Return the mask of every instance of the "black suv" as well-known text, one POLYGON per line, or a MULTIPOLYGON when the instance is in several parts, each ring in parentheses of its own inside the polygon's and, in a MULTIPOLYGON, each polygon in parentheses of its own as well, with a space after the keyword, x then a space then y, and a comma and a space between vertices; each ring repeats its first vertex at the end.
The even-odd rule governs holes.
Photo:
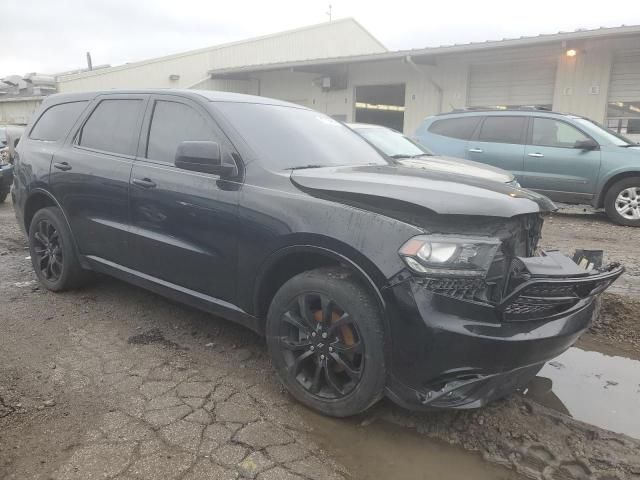
POLYGON ((302 402, 328 415, 345 416, 361 412, 385 395, 408 407, 474 408, 523 386, 549 360, 572 345, 593 319, 597 296, 623 272, 620 266, 599 267, 596 257, 585 254, 575 262, 555 252, 536 252, 544 214, 555 207, 546 197, 494 180, 397 164, 383 156, 349 128, 318 112, 275 100, 229 93, 161 90, 52 95, 46 99, 18 145, 12 194, 18 222, 28 232, 31 259, 39 281, 49 290, 60 291, 81 285, 90 271, 103 272, 240 323, 266 336, 274 367, 290 392, 302 402))

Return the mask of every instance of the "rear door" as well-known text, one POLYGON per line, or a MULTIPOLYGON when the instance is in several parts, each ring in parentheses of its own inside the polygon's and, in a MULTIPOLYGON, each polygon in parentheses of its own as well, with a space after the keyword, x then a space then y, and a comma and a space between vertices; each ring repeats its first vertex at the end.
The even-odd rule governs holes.
POLYGON ((129 178, 136 152, 144 109, 148 96, 142 95, 103 95, 96 98, 68 143, 54 154, 51 171, 50 182, 51 189, 65 211, 81 253, 121 265, 130 265, 127 253, 127 240, 129 227, 128 208, 129 178))
POLYGON ((132 171, 131 182, 130 209, 132 218, 131 244, 136 260, 136 269, 145 274, 187 289, 230 302, 235 301, 235 284, 237 249, 237 209, 239 184, 221 179, 218 175, 178 169, 174 164, 177 147, 183 141, 214 141, 220 143, 222 155, 232 156, 236 152, 208 111, 196 102, 179 96, 167 95, 155 95, 152 99, 145 118, 139 154, 132 171))
POLYGON ((527 120, 527 116, 505 115, 492 115, 484 118, 480 126, 476 131, 472 139, 468 142, 466 155, 467 159, 487 164, 512 172, 519 180, 523 177, 525 143, 527 120))
POLYGON ((599 149, 593 150, 585 150, 575 147, 576 142, 591 139, 588 135, 574 126, 563 120, 545 117, 533 117, 531 121, 528 138, 528 144, 525 149, 525 173, 521 181, 522 186, 539 191, 558 201, 577 202, 590 200, 594 194, 600 169, 601 153, 599 149))

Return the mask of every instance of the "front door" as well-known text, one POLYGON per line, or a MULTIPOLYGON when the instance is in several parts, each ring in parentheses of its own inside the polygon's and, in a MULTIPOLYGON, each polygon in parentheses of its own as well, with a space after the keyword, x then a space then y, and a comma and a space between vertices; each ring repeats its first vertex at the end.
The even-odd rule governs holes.
POLYGON ((68 143, 54 153, 51 170, 50 186, 56 198, 60 201, 68 219, 79 249, 81 253, 121 265, 130 266, 127 250, 127 242, 129 226, 128 209, 129 178, 136 152, 144 109, 148 96, 142 95, 102 95, 95 99, 77 130, 68 143))
POLYGON ((132 251, 136 259, 136 269, 147 275, 183 288, 230 302, 235 301, 235 283, 237 251, 236 235, 238 192, 239 184, 220 179, 219 175, 189 171, 177 168, 174 164, 177 147, 181 142, 199 140, 219 142, 223 155, 233 155, 234 149, 207 110, 197 103, 179 96, 167 95, 155 95, 152 99, 144 120, 143 135, 131 177, 130 207, 132 224, 131 237, 132 251))
POLYGON ((525 174, 521 181, 522 186, 539 191, 558 201, 577 202, 590 200, 595 192, 596 185, 600 169, 601 153, 599 149, 593 150, 586 150, 579 148, 574 148, 577 142, 591 139, 587 135, 572 125, 562 120, 550 118, 532 117, 528 144, 525 149, 525 174))
POLYGON ((472 138, 467 144, 467 159, 491 165, 512 172, 519 180, 523 174, 524 152, 524 143, 527 120, 525 116, 504 116, 487 116, 472 138))

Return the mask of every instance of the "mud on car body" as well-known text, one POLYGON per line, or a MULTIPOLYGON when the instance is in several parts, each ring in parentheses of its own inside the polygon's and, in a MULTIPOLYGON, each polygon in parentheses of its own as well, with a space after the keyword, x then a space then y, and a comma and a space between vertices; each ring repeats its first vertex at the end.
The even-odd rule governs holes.
POLYGON ((591 323, 598 295, 623 272, 620 266, 601 267, 587 259, 586 269, 558 253, 536 251, 544 214, 555 208, 546 197, 492 179, 389 161, 353 131, 319 112, 275 100, 229 93, 165 90, 54 95, 46 99, 18 148, 13 193, 17 219, 28 234, 33 266, 42 285, 56 292, 80 285, 90 270, 108 274, 235 321, 265 335, 275 369, 290 392, 303 403, 328 415, 345 416, 363 411, 385 395, 407 407, 477 407, 526 383, 545 362, 568 348, 591 323))

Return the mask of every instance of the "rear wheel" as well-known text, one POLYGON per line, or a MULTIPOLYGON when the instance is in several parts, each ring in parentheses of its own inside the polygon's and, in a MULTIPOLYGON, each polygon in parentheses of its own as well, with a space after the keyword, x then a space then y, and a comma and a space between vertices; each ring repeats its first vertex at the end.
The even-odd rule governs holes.
POLYGON ((267 341, 273 364, 279 376, 291 394, 304 404, 325 414, 338 417, 350 416, 365 410, 381 398, 386 379, 382 322, 380 312, 375 301, 367 290, 353 278, 348 270, 333 268, 323 268, 299 274, 285 283, 274 297, 267 316, 267 341))
POLYGON ((606 193, 604 204, 606 212, 610 219, 619 224, 636 227, 640 227, 640 177, 630 177, 621 180, 612 185, 606 193))
POLYGON ((33 217, 29 230, 29 246, 32 264, 39 281, 46 288, 53 291, 61 291, 77 287, 87 279, 87 273, 82 268, 77 257, 73 244, 72 236, 65 219, 59 209, 55 207, 48 207, 37 211, 33 217))

